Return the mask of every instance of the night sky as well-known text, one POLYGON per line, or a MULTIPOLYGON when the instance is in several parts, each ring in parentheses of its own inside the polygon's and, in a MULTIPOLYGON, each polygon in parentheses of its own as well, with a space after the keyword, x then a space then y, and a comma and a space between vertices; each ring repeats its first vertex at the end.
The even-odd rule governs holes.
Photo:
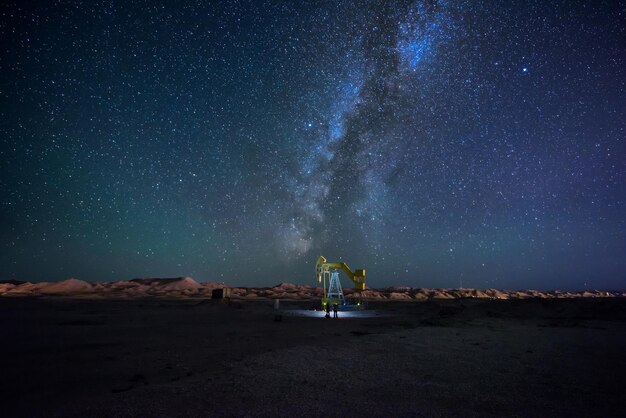
POLYGON ((383 286, 569 289, 626 289, 626 4, 615 1, 246 1, 182 2, 78 1, 3 2, 0 8, 0 279, 50 281, 72 277, 95 281, 184 276, 242 286, 270 286, 282 281, 314 285, 314 262, 319 255, 366 270, 369 287, 383 286))

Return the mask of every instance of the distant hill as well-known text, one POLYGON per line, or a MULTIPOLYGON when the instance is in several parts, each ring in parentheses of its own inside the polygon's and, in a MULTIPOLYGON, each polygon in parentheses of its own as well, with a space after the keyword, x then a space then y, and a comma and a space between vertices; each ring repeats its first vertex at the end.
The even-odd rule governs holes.
POLYGON ((11 284, 17 286, 26 283, 26 281, 16 280, 0 280, 0 284, 11 284))
MULTIPOLYGON (((189 277, 178 277, 174 278, 136 278, 126 281, 99 283, 93 283, 72 278, 57 282, 45 282, 33 283, 16 280, 8 280, 0 281, 0 297, 56 296, 88 298, 128 298, 159 297, 210 298, 213 289, 225 287, 223 283, 207 282, 200 283, 189 277)), ((566 291, 548 291, 526 290, 509 291, 494 289, 433 289, 398 286, 399 287, 371 288, 361 292, 350 288, 343 289, 346 297, 368 300, 414 302, 444 299, 550 299, 616 297, 626 297, 626 291, 602 291, 598 290, 574 292, 566 291)), ((301 285, 283 282, 271 287, 248 288, 244 287, 231 287, 231 299, 275 299, 316 301, 321 299, 323 292, 322 288, 309 285, 301 285)))

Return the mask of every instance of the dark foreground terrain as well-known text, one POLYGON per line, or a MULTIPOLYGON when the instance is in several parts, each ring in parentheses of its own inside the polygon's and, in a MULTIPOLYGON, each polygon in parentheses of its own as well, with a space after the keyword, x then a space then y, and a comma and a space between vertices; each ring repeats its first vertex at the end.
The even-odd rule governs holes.
MULTIPOLYGON (((285 314, 281 322, 273 321, 272 300, 234 302, 229 305, 208 300, 90 300, 51 298, 1 298, 0 303, 0 353, 2 362, 0 416, 169 416, 622 416, 626 370, 626 300, 622 298, 561 300, 455 300, 416 302, 382 302, 368 306, 381 313, 380 317, 327 319, 285 314)), ((284 309, 308 308, 311 303, 281 303, 284 309)))

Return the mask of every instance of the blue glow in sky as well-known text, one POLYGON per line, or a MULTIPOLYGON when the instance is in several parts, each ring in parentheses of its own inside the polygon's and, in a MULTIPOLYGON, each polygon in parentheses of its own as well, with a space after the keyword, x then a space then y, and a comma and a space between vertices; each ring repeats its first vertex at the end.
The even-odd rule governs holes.
POLYGON ((250 0, 186 3, 95 0, 88 5, 68 1, 0 4, 0 32, 4 40, 0 73, 0 279, 57 280, 72 277, 89 280, 187 276, 239 285, 269 286, 281 282, 313 284, 313 265, 319 255, 367 270, 370 286, 454 287, 501 288, 625 289, 626 285, 626 178, 624 132, 626 105, 623 8, 619 2, 592 2, 579 0, 487 2, 483 1, 305 2, 250 0))

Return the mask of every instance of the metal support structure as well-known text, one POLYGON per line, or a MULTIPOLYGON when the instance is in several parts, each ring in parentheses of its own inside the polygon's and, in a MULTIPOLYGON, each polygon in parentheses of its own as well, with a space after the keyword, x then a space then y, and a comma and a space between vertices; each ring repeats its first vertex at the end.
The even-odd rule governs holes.
POLYGON ((345 305, 345 300, 342 288, 339 277, 339 273, 336 271, 331 271, 330 278, 327 295, 326 296, 327 300, 337 300, 339 305, 341 306, 345 305))
POLYGON ((320 272, 319 276, 318 276, 321 281, 323 285, 323 299, 322 297, 323 307, 327 306, 326 305, 327 296, 327 280, 328 282, 330 276, 330 272, 327 270, 320 272))

